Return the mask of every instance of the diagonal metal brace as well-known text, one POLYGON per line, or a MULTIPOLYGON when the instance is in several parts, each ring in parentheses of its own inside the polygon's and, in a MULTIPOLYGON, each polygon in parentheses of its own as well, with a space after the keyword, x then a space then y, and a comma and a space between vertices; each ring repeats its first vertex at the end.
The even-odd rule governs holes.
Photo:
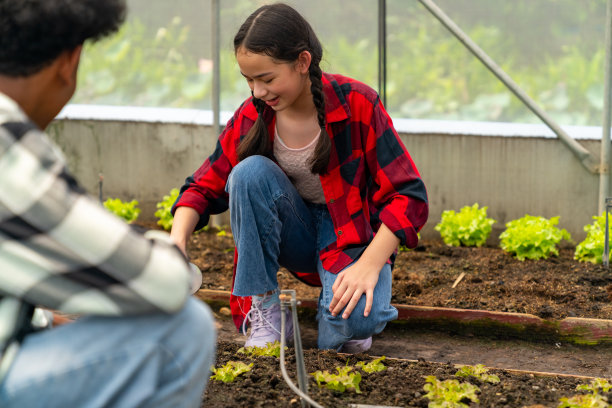
POLYGON ((455 24, 453 20, 449 17, 431 0, 419 0, 422 5, 435 17, 477 58, 528 108, 546 124, 571 151, 588 171, 594 174, 598 174, 607 172, 608 168, 601 168, 599 161, 595 156, 569 135, 520 88, 508 74, 504 71, 464 32, 455 24))

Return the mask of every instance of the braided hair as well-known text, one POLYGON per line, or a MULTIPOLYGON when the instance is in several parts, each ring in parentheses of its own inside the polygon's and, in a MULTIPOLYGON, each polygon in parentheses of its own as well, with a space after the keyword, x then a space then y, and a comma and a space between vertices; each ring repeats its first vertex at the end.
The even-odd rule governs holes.
MULTIPOLYGON (((331 148, 331 141, 326 131, 325 112, 325 102, 322 83, 322 71, 320 65, 323 53, 321 44, 309 23, 293 8, 285 4, 278 3, 260 7, 247 18, 238 31, 234 38, 234 49, 236 53, 241 48, 254 53, 266 55, 280 61, 295 62, 303 51, 308 51, 311 55, 311 62, 309 68, 310 89, 317 114, 318 123, 321 129, 321 134, 318 141, 310 164, 312 173, 317 174, 326 174, 331 148)), ((272 148, 267 128, 264 119, 265 102, 253 96, 253 102, 258 113, 258 117, 255 123, 240 143, 238 147, 238 159, 242 160, 252 155, 260 155, 269 156, 272 148)))

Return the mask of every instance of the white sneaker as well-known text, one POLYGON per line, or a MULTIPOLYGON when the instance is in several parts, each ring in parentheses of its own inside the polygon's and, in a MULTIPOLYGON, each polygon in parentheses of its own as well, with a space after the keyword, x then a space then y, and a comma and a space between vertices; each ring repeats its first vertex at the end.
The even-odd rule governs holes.
POLYGON ((368 337, 370 338, 356 340, 356 339, 350 340, 346 342, 339 348, 338 352, 350 354, 356 354, 368 351, 371 347, 372 343, 372 337, 368 337))
MULTIPOLYGON (((281 328, 281 314, 280 303, 275 303, 267 308, 262 308, 265 297, 261 301, 253 300, 250 311, 245 318, 243 326, 243 333, 246 334, 245 325, 248 317, 251 322, 251 331, 245 343, 245 347, 266 347, 268 343, 272 343, 276 341, 280 342, 281 328)), ((293 322, 291 316, 291 311, 289 308, 286 312, 285 343, 289 344, 293 343, 293 322)))

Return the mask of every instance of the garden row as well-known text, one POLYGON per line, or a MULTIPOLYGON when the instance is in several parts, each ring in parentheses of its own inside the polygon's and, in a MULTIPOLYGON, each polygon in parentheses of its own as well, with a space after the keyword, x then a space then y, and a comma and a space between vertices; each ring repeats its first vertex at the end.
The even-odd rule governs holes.
MULTIPOLYGON (((559 243, 563 240, 571 241, 571 237, 567 230, 558 227, 559 217, 546 218, 527 214, 521 218, 506 223, 506 229, 499 235, 500 248, 520 260, 531 259, 545 259, 552 255, 559 256, 558 247, 559 243)), ((470 206, 465 206, 458 212, 451 210, 443 211, 441 220, 435 227, 445 244, 452 246, 479 247, 485 244, 491 233, 492 226, 497 221, 487 217, 487 207, 480 208, 477 203, 470 206)), ((587 234, 586 238, 575 247, 574 259, 582 262, 601 263, 604 250, 605 224, 605 214, 598 216, 593 216, 593 223, 583 227, 587 234)), ((104 202, 104 206, 109 210, 129 222, 135 221, 139 214, 138 201, 123 202, 119 199, 109 199, 104 202)), ((172 225, 172 217, 170 210, 179 193, 177 189, 173 189, 157 205, 155 216, 158 220, 157 224, 166 230, 170 229, 172 225)), ((399 250, 408 250, 402 246, 399 250)))
MULTIPOLYGON (((526 373, 512 373, 502 370, 495 370, 495 375, 482 365, 453 366, 449 364, 441 364, 369 357, 363 354, 352 356, 329 352, 320 352, 314 355, 312 350, 307 350, 304 355, 306 368, 309 373, 309 397, 323 406, 345 406, 351 403, 385 404, 397 406, 448 407, 467 407, 471 406, 492 407, 516 406, 531 407, 554 406, 558 408, 609 407, 608 400, 612 386, 608 381, 602 378, 583 378, 568 376, 543 376, 526 373)), ((280 346, 278 342, 265 348, 249 347, 236 349, 236 345, 221 344, 204 402, 208 406, 257 406, 273 399, 277 406, 298 406, 299 398, 284 384, 284 380, 278 376, 280 346)), ((291 356, 286 363, 291 377, 295 377, 295 358, 291 356)))

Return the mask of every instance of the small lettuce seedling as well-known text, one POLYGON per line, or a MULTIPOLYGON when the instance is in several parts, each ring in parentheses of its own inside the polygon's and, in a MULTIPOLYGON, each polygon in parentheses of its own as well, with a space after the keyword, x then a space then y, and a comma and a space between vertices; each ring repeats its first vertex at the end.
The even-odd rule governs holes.
POLYGON ((236 377, 251 370, 254 363, 250 363, 249 365, 239 361, 228 361, 225 365, 218 368, 213 367, 212 365, 211 370, 214 374, 209 377, 213 380, 220 381, 226 383, 234 381, 236 377))
POLYGON ((492 226, 496 221, 487 217, 486 211, 488 207, 483 207, 479 209, 477 202, 471 206, 465 206, 457 213, 453 210, 447 210, 442 213, 441 222, 433 228, 439 232, 445 244, 453 246, 473 246, 480 247, 485 243, 491 232, 492 226))
POLYGON ((506 223, 506 229, 500 236, 500 246, 506 252, 516 256, 519 260, 548 258, 551 255, 559 255, 558 250, 556 246, 562 239, 571 240, 571 237, 567 230, 556 227, 559 221, 559 216, 548 219, 529 215, 523 217, 506 223))
POLYGON ((430 400, 428 408, 469 408, 469 405, 463 401, 480 402, 476 394, 480 390, 478 387, 469 383, 461 383, 456 380, 450 380, 440 381, 434 376, 426 376, 426 383, 423 388, 428 393, 424 396, 430 400))
POLYGON ((583 395, 575 395, 569 398, 565 397, 560 399, 560 403, 556 408, 609 408, 610 406, 608 403, 606 398, 601 395, 597 394, 585 394, 583 395))
POLYGON ((124 202, 119 199, 114 199, 108 198, 103 204, 106 209, 118 216, 124 219, 126 222, 131 223, 135 221, 138 217, 141 211, 138 207, 139 202, 137 200, 133 200, 129 202, 124 202))
MULTIPOLYGON (((604 252, 605 232, 605 213, 600 216, 593 216, 593 223, 585 226, 584 230, 587 234, 586 238, 576 246, 574 258, 575 259, 582 262, 590 262, 596 264, 601 264, 603 261, 602 257, 604 252)), ((609 227, 612 232, 612 222, 609 227)), ((612 214, 609 214, 610 219, 612 219, 612 214)))
POLYGON ((576 387, 577 390, 585 390, 590 392, 597 395, 600 388, 603 392, 607 392, 612 389, 612 385, 605 379, 601 378, 597 378, 592 380, 590 384, 583 384, 576 387))
MULTIPOLYGON (((255 346, 249 347, 242 347, 236 352, 239 353, 244 354, 252 356, 265 356, 280 357, 280 342, 278 341, 268 343, 265 347, 259 347, 255 346)), ((285 347, 285 351, 289 348, 285 347)))
POLYGON ((360 361, 356 364, 356 366, 361 368, 364 372, 369 373, 377 372, 386 370, 388 368, 381 362, 385 360, 385 356, 383 356, 379 358, 371 361, 367 363, 360 361))
POLYGON ((582 384, 577 386, 576 390, 588 391, 591 394, 575 395, 569 398, 565 397, 561 398, 558 408, 607 408, 611 406, 608 403, 607 398, 599 393, 600 388, 603 392, 607 392, 612 389, 612 385, 606 380, 602 378, 593 379, 590 384, 582 384))
POLYGON ((327 370, 323 371, 318 371, 311 373, 314 377, 319 387, 325 386, 327 388, 339 392, 344 392, 348 389, 353 390, 357 393, 361 393, 359 386, 361 379, 361 374, 358 372, 351 372, 354 368, 350 366, 346 366, 344 367, 336 367, 338 374, 329 373, 327 370))
POLYGON ((499 383, 500 381, 498 375, 488 374, 488 368, 487 370, 483 364, 478 364, 474 366, 467 365, 460 368, 454 376, 461 377, 474 377, 484 382, 488 382, 492 384, 499 383))
POLYGON ((153 214, 158 218, 157 224, 167 231, 171 229, 173 221, 173 217, 171 213, 171 209, 179 194, 179 190, 177 188, 173 188, 168 195, 164 195, 161 201, 156 204, 157 211, 153 214))

